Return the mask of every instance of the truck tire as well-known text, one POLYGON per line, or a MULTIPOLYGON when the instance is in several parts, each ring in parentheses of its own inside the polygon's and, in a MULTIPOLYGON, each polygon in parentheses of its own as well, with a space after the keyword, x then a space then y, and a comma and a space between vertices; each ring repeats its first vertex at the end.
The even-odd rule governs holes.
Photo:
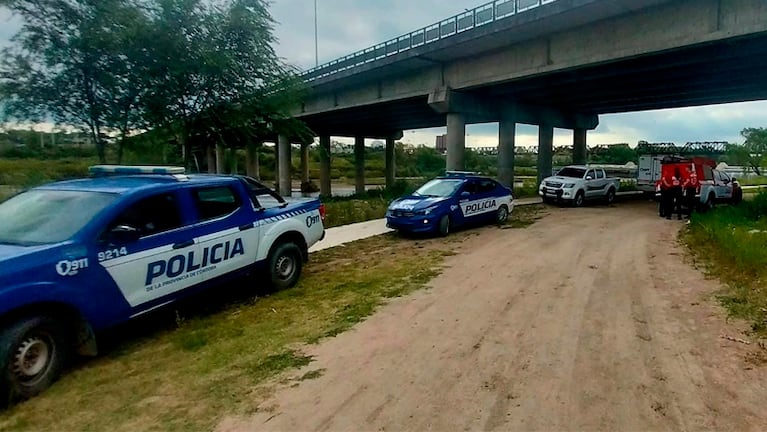
POLYGON ((34 316, 21 319, 7 327, 0 335, 0 393, 0 404, 6 406, 14 402, 31 398, 47 389, 58 379, 71 353, 71 345, 63 324, 52 318, 44 316, 34 316))
POLYGON ((715 196, 713 192, 711 192, 708 196, 706 202, 703 203, 700 207, 701 212, 704 213, 711 211, 714 208, 715 204, 715 196))
POLYGON ((451 221, 449 216, 448 215, 444 215, 439 221, 438 230, 439 235, 443 236, 444 237, 448 235, 449 235, 451 228, 451 221))
POLYGON ((616 194, 615 190, 611 187, 607 192, 605 199, 607 205, 610 205, 614 203, 616 194))
POLYGON ((585 201, 585 196, 584 192, 581 190, 576 193, 576 194, 572 202, 574 207, 581 207, 584 205, 585 201))
POLYGON ((283 242, 273 247, 268 259, 270 281, 275 288, 280 289, 288 289, 293 287, 298 282, 302 270, 303 260, 302 252, 300 247, 294 243, 290 242, 283 242))

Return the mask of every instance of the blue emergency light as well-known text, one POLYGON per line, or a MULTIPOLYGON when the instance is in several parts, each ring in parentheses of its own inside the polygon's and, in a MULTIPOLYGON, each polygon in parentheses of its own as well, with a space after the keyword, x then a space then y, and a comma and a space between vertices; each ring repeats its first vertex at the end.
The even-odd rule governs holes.
POLYGON ((96 176, 119 175, 147 175, 151 174, 170 175, 181 175, 185 174, 185 167, 165 166, 136 166, 114 165, 96 165, 89 167, 89 174, 96 176))

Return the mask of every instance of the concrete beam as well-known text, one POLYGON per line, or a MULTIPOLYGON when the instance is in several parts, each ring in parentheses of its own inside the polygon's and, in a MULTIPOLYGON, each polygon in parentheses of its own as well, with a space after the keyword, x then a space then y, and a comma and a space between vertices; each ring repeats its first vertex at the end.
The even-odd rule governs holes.
POLYGON ((514 161, 516 124, 514 120, 509 118, 499 121, 499 136, 498 159, 498 182, 513 189, 514 183, 514 161))
POLYGON ((584 129, 574 129, 573 148, 573 164, 580 165, 585 165, 587 161, 587 131, 584 129))
POLYGON ((538 176, 537 185, 541 184, 542 180, 552 174, 553 144, 554 128, 550 125, 541 125, 539 128, 539 139, 537 163, 538 176))
POLYGON ((291 143, 288 137, 281 134, 278 139, 278 151, 279 179, 278 183, 279 187, 279 193, 283 196, 288 197, 292 196, 291 171, 291 143))
POLYGON ((462 113, 447 113, 447 159, 446 166, 447 170, 464 170, 465 143, 466 127, 466 121, 462 113))
POLYGON ((355 190, 356 194, 363 194, 365 191, 365 146, 364 148, 365 141, 365 137, 361 136, 357 136, 355 139, 355 143, 354 148, 356 176, 355 181, 355 190))
POLYGON ((319 149, 320 151, 320 194, 323 196, 331 196, 332 192, 331 187, 331 157, 330 136, 324 135, 319 137, 320 145, 319 149))
POLYGON ((385 156, 385 169, 386 187, 391 189, 394 185, 396 176, 396 168, 395 145, 395 138, 391 137, 386 139, 385 156))

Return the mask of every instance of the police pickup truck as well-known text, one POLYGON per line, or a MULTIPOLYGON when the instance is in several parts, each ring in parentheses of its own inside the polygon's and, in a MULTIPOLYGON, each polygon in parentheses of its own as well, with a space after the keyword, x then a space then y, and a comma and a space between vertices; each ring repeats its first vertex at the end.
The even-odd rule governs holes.
POLYGON ((544 202, 568 202, 577 207, 582 206, 586 200, 600 199, 610 204, 614 201, 616 194, 620 187, 620 180, 616 178, 608 178, 604 170, 600 168, 594 168, 586 166, 574 166, 565 166, 553 176, 543 179, 539 187, 539 194, 544 202))
POLYGON ((240 276, 255 275, 254 283, 288 289, 298 280, 310 246, 324 238, 324 208, 318 200, 310 199, 289 202, 249 176, 185 175, 183 168, 94 166, 90 178, 53 183, 26 191, 0 204, 0 387, 2 402, 28 398, 44 390, 58 377, 66 360, 73 354, 95 355, 99 331, 167 305, 184 296, 240 276))

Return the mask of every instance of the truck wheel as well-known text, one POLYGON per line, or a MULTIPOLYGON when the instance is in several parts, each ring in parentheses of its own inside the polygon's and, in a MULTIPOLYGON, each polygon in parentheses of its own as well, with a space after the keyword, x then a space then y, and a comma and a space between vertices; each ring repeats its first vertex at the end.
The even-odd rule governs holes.
POLYGON ((285 242, 274 247, 269 256, 268 263, 271 282, 274 287, 278 289, 285 289, 292 288, 298 281, 301 273, 303 262, 301 249, 295 244, 291 242, 285 242))
POLYGON ((508 208, 506 205, 502 205, 498 210, 497 212, 496 221, 498 224, 502 224, 506 222, 508 218, 509 214, 508 208))
POLYGON ((612 188, 610 188, 607 193, 605 200, 608 205, 612 204, 614 203, 616 194, 614 189, 612 188))
POLYGON ((580 207, 584 206, 585 196, 583 191, 578 191, 576 194, 575 198, 573 200, 573 205, 576 207, 580 207))
POLYGON ((0 336, 0 364, 2 373, 0 377, 1 405, 6 405, 16 401, 30 398, 46 390, 60 375, 68 359, 71 348, 68 343, 68 338, 61 323, 51 318, 42 316, 37 316, 19 320, 4 330, 0 336))
POLYGON ((438 231, 441 236, 446 236, 450 233, 451 225, 451 221, 449 215, 445 215, 440 219, 438 227, 438 231))
POLYGON ((715 197, 713 193, 712 193, 708 195, 706 202, 702 204, 700 208, 701 212, 705 213, 710 211, 714 208, 715 204, 715 197))

